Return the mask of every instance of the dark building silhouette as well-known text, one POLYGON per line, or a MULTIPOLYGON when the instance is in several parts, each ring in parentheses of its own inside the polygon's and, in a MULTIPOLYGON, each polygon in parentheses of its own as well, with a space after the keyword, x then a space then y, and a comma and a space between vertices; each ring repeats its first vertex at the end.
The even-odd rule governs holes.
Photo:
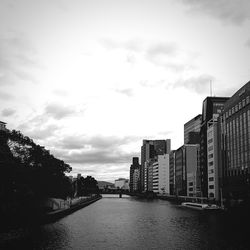
POLYGON ((190 120, 186 123, 184 125, 184 144, 195 144, 200 143, 200 131, 201 127, 202 115, 200 114, 190 120))
POLYGON ((222 184, 223 196, 229 198, 234 198, 249 199, 250 195, 250 80, 232 96, 225 104, 223 112, 219 118, 220 148, 220 163, 221 167, 220 176, 220 183, 222 184))
POLYGON ((201 195, 205 197, 208 197, 208 180, 207 155, 207 133, 208 123, 211 119, 216 118, 221 114, 225 104, 225 102, 230 99, 227 97, 208 97, 203 101, 202 112, 202 118, 200 136, 200 170, 199 172, 201 176, 200 175, 201 187, 201 195))
POLYGON ((130 167, 130 181, 129 185, 130 189, 130 192, 133 192, 138 191, 139 179, 139 172, 140 166, 139 161, 139 157, 133 157, 132 159, 132 163, 130 167), (134 172, 138 172, 138 176, 137 173, 134 172))
POLYGON ((140 178, 140 191, 146 191, 147 189, 147 182, 148 176, 147 165, 148 167, 147 160, 148 162, 153 159, 158 155, 169 154, 171 149, 171 141, 172 140, 169 139, 165 140, 143 140, 143 144, 141 147, 141 159, 140 178))

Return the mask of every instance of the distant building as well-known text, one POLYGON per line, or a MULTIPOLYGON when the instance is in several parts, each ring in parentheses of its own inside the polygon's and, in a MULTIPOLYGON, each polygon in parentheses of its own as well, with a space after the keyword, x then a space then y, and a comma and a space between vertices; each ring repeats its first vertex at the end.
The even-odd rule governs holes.
MULTIPOLYGON (((139 188, 139 179, 140 173, 139 168, 137 169, 135 169, 133 173, 133 177, 132 182, 133 180, 132 187, 132 191, 134 192, 138 192, 139 188)), ((131 189, 130 190, 131 192, 131 189)))
POLYGON ((226 103, 223 111, 219 118, 220 148, 220 163, 222 167, 220 174, 221 185, 223 194, 223 198, 246 199, 250 199, 250 127, 250 80, 234 94, 226 103))
POLYGON ((168 194, 170 193, 169 176, 169 154, 163 154, 165 155, 161 155, 157 156, 157 161, 152 164, 153 168, 153 192, 159 194, 168 194))
POLYGON ((7 131, 6 125, 7 123, 0 121, 0 132, 2 130, 3 131, 7 131))
POLYGON ((124 178, 120 178, 116 180, 115 181, 115 188, 117 188, 125 190, 129 190, 129 180, 124 178))
POLYGON ((184 125, 184 144, 199 144, 200 142, 200 133, 201 125, 202 115, 200 114, 190 120, 186 123, 184 125))
POLYGON ((145 190, 148 191, 153 191, 153 165, 155 161, 155 159, 150 159, 152 160, 148 160, 145 164, 145 190))
POLYGON ((138 191, 139 179, 139 175, 138 177, 137 173, 139 173, 140 166, 139 162, 139 158, 137 157, 133 157, 131 166, 130 167, 130 192, 133 192, 138 191), (136 174, 133 174, 135 173, 136 171, 136 174), (137 179, 134 179, 135 178, 137 179))
POLYGON ((154 160, 158 155, 169 154, 171 149, 171 141, 172 140, 169 139, 165 140, 143 140, 143 144, 141 148, 141 159, 140 178, 140 185, 141 191, 146 191, 148 186, 147 181, 148 172, 147 171, 149 160, 154 160))

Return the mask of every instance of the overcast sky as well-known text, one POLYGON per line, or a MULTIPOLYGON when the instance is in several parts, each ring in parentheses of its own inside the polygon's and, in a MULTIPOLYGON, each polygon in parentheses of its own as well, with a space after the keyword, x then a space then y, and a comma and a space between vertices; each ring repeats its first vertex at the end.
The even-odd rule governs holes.
POLYGON ((212 84, 212 94, 216 96, 231 96, 239 88, 250 80, 250 0, 73 0, 0 0, 0 120, 6 122, 9 129, 19 130, 50 150, 55 156, 70 164, 73 168, 72 174, 80 173, 93 176, 99 180, 113 181, 120 177, 128 178, 132 156, 140 156, 140 147, 143 139, 171 139, 173 150, 183 145, 183 124, 202 111, 202 102, 210 93, 210 80, 212 84))

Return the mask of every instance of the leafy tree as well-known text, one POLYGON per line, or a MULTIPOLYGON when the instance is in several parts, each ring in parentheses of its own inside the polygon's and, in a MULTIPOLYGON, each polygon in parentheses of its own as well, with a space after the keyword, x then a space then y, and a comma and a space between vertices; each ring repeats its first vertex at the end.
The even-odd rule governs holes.
POLYGON ((99 194, 99 189, 97 181, 93 177, 89 176, 85 177, 87 178, 81 177, 81 178, 77 180, 77 195, 80 196, 86 196, 92 194, 99 194))
POLYGON ((72 191, 71 183, 68 177, 65 176, 66 173, 71 171, 71 167, 63 161, 56 158, 47 150, 43 147, 34 143, 29 137, 23 135, 18 131, 12 130, 14 131, 0 131, 0 169, 1 173, 0 178, 0 198, 6 202, 17 200, 32 200, 47 197, 52 197, 65 198, 70 195, 71 195, 72 191))

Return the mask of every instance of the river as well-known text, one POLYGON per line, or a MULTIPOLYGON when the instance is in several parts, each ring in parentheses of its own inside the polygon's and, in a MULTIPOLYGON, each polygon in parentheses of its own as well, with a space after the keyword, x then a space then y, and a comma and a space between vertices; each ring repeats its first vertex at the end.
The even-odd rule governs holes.
POLYGON ((217 211, 198 211, 180 207, 180 206, 165 200, 149 200, 139 199, 135 197, 124 196, 120 200, 117 195, 103 195, 102 199, 55 222, 50 224, 17 229, 4 233, 0 233, 0 249, 249 249, 250 237, 243 224, 250 225, 235 218, 231 220, 229 216, 217 211))

